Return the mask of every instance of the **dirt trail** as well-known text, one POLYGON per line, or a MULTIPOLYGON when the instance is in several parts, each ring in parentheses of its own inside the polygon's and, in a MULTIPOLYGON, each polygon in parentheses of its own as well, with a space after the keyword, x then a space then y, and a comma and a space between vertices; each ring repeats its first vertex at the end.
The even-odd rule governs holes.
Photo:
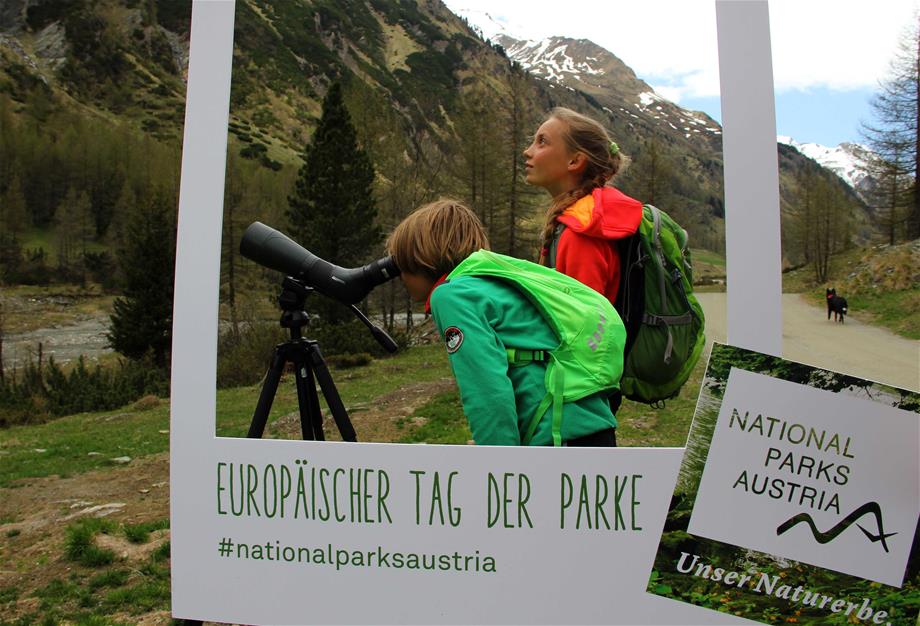
MULTIPOLYGON (((826 309, 811 305, 798 294, 782 294, 783 331, 783 356, 788 359, 898 387, 916 390, 920 389, 920 342, 901 337, 887 330, 868 325, 848 316, 844 325, 827 320, 826 309)), ((726 293, 700 293, 698 295, 706 316, 707 339, 726 342, 726 293)))

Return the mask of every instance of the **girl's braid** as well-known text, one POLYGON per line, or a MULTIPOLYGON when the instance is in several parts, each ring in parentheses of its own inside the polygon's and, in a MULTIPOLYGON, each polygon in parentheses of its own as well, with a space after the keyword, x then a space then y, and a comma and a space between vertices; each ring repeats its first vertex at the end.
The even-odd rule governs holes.
POLYGON ((554 238, 558 219, 566 209, 582 198, 592 193, 594 189, 605 185, 607 180, 603 173, 599 173, 593 177, 584 179, 581 185, 556 200, 546 213, 539 263, 544 266, 548 264, 550 247, 554 238))

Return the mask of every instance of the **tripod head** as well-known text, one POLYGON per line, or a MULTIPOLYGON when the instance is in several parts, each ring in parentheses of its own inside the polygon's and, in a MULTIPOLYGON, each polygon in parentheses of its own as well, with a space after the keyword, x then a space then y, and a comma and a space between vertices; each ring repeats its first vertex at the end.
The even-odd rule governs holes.
POLYGON ((278 297, 278 303, 283 311, 292 311, 304 309, 306 297, 313 289, 301 282, 287 275, 282 282, 282 291, 278 297))
POLYGON ((300 329, 309 324, 309 315, 305 312, 306 297, 314 289, 287 275, 283 280, 281 292, 278 296, 277 301, 282 311, 280 322, 281 327, 291 329, 292 339, 300 338, 300 329))
MULTIPOLYGON (((309 315, 305 312, 306 298, 314 289, 303 282, 290 276, 286 276, 282 282, 282 290, 278 297, 278 303, 282 310, 282 314, 280 323, 282 327, 291 329, 292 338, 300 338, 300 329, 309 323, 309 315)), ((398 350, 398 344, 382 329, 373 324, 355 305, 351 303, 350 307, 352 311, 370 331, 378 343, 388 352, 393 353, 398 350)))

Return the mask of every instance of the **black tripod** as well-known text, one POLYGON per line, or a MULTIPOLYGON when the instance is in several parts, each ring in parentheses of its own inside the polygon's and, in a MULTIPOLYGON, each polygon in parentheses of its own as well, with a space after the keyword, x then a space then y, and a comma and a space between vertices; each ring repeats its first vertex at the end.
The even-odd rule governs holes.
MULTIPOLYGON (((267 373, 247 436, 252 439, 262 437, 281 376, 287 363, 292 363, 294 370, 303 440, 325 441, 316 383, 318 383, 343 440, 350 442, 357 441, 356 435, 340 396, 319 348, 318 342, 302 337, 302 328, 308 325, 309 317, 304 309, 306 297, 313 289, 291 277, 285 277, 278 300, 282 309, 281 326, 290 330, 290 340, 275 347, 270 367, 267 373)), ((373 325, 358 308, 351 304, 352 310, 370 330, 379 343, 389 352, 394 352, 399 348, 394 340, 382 330, 373 325)), ((184 626, 201 626, 201 620, 183 620, 184 626)))
POLYGON ((343 440, 353 442, 357 441, 355 432, 334 382, 323 358, 317 341, 302 337, 302 328, 308 324, 310 318, 304 310, 306 297, 313 289, 290 277, 285 277, 278 300, 282 309, 281 326, 290 330, 290 340, 275 348, 247 436, 249 438, 261 438, 263 434, 280 379, 287 363, 291 363, 294 370, 303 440, 325 440, 316 382, 318 383, 343 440))

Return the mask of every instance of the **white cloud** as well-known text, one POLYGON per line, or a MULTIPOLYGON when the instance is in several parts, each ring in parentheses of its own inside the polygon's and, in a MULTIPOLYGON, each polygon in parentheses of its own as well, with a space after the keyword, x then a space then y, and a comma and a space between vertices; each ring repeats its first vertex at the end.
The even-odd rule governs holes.
POLYGON ((831 2, 797 2, 785 0, 770 3, 771 28, 773 35, 774 78, 777 90, 792 89, 806 89, 817 86, 839 89, 874 88, 886 72, 890 61, 896 51, 897 43, 904 29, 915 23, 919 3, 914 0, 877 0, 871 3, 854 0, 835 0, 831 2))
MULTIPOLYGON (((719 92, 715 5, 712 0, 568 0, 563 4, 526 0, 447 0, 447 5, 457 13, 466 9, 469 20, 482 26, 486 37, 495 34, 499 24, 514 37, 536 39, 557 35, 590 39, 614 53, 664 96, 716 96, 719 92), (490 13, 494 23, 484 25, 483 16, 490 13)), ((920 0, 877 0, 868 4, 863 0, 770 0, 770 11, 775 84, 778 91, 822 86, 837 89, 874 88, 887 69, 901 31, 914 22, 920 0)))
POLYGON ((651 86, 658 95, 672 102, 680 102, 681 98, 685 95, 685 91, 679 87, 667 85, 652 84, 651 86))

